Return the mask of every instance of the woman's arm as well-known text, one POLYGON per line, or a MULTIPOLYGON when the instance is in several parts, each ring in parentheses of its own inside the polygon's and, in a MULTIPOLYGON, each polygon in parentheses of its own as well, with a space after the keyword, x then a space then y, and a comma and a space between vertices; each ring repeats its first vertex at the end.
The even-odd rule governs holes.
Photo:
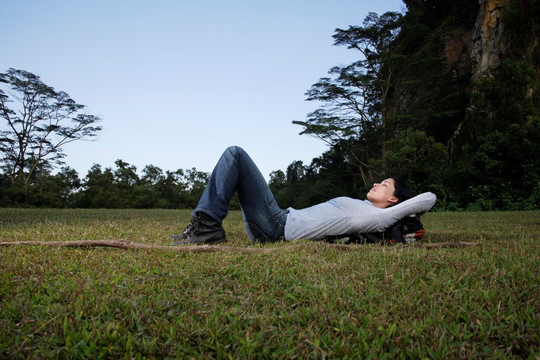
POLYGON ((434 205, 436 201, 436 195, 430 192, 426 192, 391 207, 383 209, 382 211, 384 227, 387 228, 403 218, 412 215, 420 215, 430 210, 434 205))

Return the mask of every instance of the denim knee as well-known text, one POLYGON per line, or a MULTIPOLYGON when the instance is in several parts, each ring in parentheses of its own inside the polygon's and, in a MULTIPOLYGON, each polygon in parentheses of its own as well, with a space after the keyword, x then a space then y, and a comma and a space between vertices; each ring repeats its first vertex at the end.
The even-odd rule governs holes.
POLYGON ((236 156, 236 155, 245 153, 245 150, 239 146, 233 145, 234 146, 230 146, 225 150, 229 152, 234 156, 236 156))

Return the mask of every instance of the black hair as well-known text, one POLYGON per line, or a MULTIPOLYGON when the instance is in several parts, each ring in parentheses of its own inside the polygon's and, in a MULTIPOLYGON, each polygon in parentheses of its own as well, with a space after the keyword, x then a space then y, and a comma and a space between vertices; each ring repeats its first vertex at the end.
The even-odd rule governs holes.
POLYGON ((413 191, 411 190, 404 180, 401 179, 396 177, 389 177, 394 180, 394 185, 395 189, 394 196, 398 198, 398 203, 400 203, 404 201, 413 197, 414 195, 413 191))

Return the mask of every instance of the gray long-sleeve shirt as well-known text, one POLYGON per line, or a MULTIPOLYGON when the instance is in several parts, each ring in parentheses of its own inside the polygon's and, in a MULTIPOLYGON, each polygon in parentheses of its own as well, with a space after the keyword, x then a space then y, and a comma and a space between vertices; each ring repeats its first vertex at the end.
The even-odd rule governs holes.
POLYGON ((436 200, 435 194, 428 192, 417 196, 391 207, 383 209, 375 207, 367 200, 359 200, 346 197, 339 197, 311 207, 299 210, 290 208, 285 227, 285 240, 306 239, 315 240, 330 236, 354 233, 361 233, 382 232, 401 219, 407 216, 425 213, 432 208, 436 200))

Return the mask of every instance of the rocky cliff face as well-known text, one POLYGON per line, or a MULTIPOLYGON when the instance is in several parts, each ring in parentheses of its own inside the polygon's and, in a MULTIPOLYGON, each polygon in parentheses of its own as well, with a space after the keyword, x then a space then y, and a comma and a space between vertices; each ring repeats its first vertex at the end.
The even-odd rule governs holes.
POLYGON ((444 52, 449 64, 454 77, 457 76, 470 75, 471 67, 470 55, 473 44, 470 30, 463 26, 456 29, 446 36, 444 52))
POLYGON ((503 32, 504 28, 504 24, 501 20, 501 11, 508 0, 479 0, 479 12, 473 29, 462 26, 455 29, 446 36, 444 52, 455 76, 470 75, 473 80, 482 77, 489 68, 497 67, 509 49, 509 44, 503 32))
POLYGON ((507 0, 479 0, 480 10, 474 27, 471 36, 472 47, 470 54, 470 61, 472 73, 472 79, 479 79, 490 68, 498 66, 504 56, 509 50, 509 43, 503 34, 504 24, 501 20, 501 10, 507 4, 507 0))

